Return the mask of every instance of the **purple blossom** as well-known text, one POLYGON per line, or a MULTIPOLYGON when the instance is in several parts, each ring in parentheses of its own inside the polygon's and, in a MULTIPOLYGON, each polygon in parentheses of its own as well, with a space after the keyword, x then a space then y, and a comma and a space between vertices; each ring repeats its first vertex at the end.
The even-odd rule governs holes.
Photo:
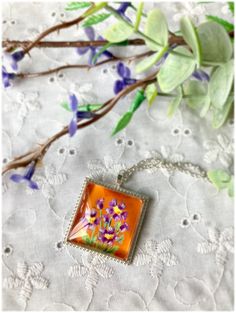
POLYGON ((87 111, 79 111, 78 108, 78 101, 77 97, 73 94, 69 96, 69 105, 71 110, 73 114, 73 116, 68 127, 69 129, 69 131, 70 137, 74 136, 77 130, 77 122, 81 119, 87 119, 91 118, 95 116, 95 113, 87 111))
POLYGON ((85 227, 92 228, 94 228, 94 226, 98 225, 100 220, 97 216, 97 211, 95 210, 89 210, 85 212, 85 216, 84 218, 86 223, 85 227))
POLYGON ((104 216, 103 214, 104 222, 108 224, 110 221, 110 216, 107 214, 105 214, 104 216))
POLYGON ((116 11, 118 14, 127 20, 131 22, 131 21, 125 14, 125 13, 128 8, 129 7, 131 6, 131 2, 122 2, 119 7, 116 11))
POLYGON ((117 65, 117 72, 121 79, 115 81, 114 89, 114 93, 117 94, 127 86, 133 84, 138 80, 131 78, 131 72, 129 68, 125 66, 122 62, 119 62, 117 65))
POLYGON ((10 179, 16 183, 19 183, 26 182, 31 189, 39 189, 38 184, 36 182, 32 181, 32 178, 35 171, 35 162, 33 162, 29 164, 29 165, 26 169, 26 171, 24 175, 16 174, 11 175, 10 178, 10 179))
POLYGON ((23 59, 24 55, 24 53, 22 49, 11 54, 6 52, 3 53, 2 70, 2 79, 4 87, 5 88, 11 86, 10 81, 14 79, 18 69, 18 62, 23 59))
POLYGON ((110 245, 114 243, 113 242, 117 240, 118 238, 117 234, 114 227, 110 227, 107 229, 102 229, 101 228, 100 233, 98 237, 98 240, 103 241, 101 242, 106 243, 110 245))
POLYGON ((123 232, 129 229, 128 224, 126 222, 120 226, 120 231, 123 232))
MULTIPOLYGON (((95 47, 91 46, 92 47, 85 47, 77 48, 76 50, 79 55, 83 55, 90 51, 89 59, 88 63, 91 65, 93 65, 93 59, 95 55, 99 52, 100 48, 95 47)), ((93 28, 92 27, 88 27, 84 29, 87 36, 90 41, 95 41, 95 33, 93 28)), ((106 56, 108 58, 112 58, 113 56, 114 55, 110 52, 106 50, 102 52, 102 55, 106 56)), ((100 35, 99 37, 98 35, 97 40, 103 40, 103 39, 100 35)))
POLYGON ((97 208, 100 210, 102 210, 104 206, 104 199, 102 198, 98 200, 97 201, 97 208))
POLYGON ((209 75, 205 72, 203 70, 197 69, 199 70, 194 71, 192 75, 193 77, 200 81, 209 81, 210 79, 209 75))
POLYGON ((126 208, 124 207, 126 207, 124 203, 117 203, 117 200, 113 199, 109 204, 109 208, 106 209, 107 213, 112 215, 115 221, 121 220, 125 220, 127 218, 128 214, 128 212, 123 210, 126 208))

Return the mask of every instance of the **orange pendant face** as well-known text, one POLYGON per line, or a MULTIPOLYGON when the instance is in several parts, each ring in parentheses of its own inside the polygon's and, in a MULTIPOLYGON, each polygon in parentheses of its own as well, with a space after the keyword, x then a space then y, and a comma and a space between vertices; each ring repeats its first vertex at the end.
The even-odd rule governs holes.
POLYGON ((66 237, 66 243, 75 246, 99 252, 111 257, 115 258, 123 262, 130 262, 133 253, 134 247, 144 214, 147 202, 147 197, 120 188, 112 187, 98 183, 90 179, 86 179, 84 187, 81 194, 81 197, 77 206, 66 237))

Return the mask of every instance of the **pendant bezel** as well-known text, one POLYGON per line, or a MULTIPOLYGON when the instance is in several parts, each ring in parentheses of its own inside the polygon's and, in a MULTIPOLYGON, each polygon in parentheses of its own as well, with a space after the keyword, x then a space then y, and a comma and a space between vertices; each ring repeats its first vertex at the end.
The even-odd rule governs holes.
POLYGON ((67 228, 64 240, 65 244, 79 249, 83 251, 88 251, 91 253, 102 256, 104 258, 108 259, 112 259, 119 263, 126 264, 130 264, 132 261, 135 249, 142 225, 149 199, 147 196, 137 192, 132 191, 128 189, 124 188, 117 184, 110 184, 98 181, 98 180, 86 177, 84 181, 73 211, 69 224, 67 228), (94 184, 99 185, 112 191, 118 192, 125 195, 136 197, 142 200, 143 204, 141 208, 141 213, 138 222, 137 227, 132 239, 132 243, 126 260, 123 260, 116 256, 111 254, 107 254, 106 252, 94 250, 94 248, 89 246, 83 246, 78 243, 78 244, 73 243, 68 241, 68 237, 73 224, 77 214, 77 212, 80 207, 82 200, 82 198, 87 186, 90 182, 94 184))

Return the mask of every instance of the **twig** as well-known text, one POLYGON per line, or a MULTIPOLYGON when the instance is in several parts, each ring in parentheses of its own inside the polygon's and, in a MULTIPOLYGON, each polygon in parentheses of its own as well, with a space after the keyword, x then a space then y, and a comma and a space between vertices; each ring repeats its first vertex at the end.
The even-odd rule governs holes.
MULTIPOLYGON (((29 164, 33 161, 37 163, 42 160, 48 150, 53 142, 54 142, 61 137, 68 133, 68 126, 64 126, 63 129, 48 139, 47 139, 45 143, 39 145, 39 146, 25 154, 17 157, 6 165, 1 173, 4 174, 9 171, 9 170, 27 166, 29 164)), ((104 116, 110 111, 123 96, 125 96, 140 86, 144 86, 149 83, 156 81, 156 73, 144 79, 138 81, 132 85, 128 86, 121 91, 113 98, 105 103, 101 108, 96 111, 98 114, 93 118, 87 121, 83 122, 78 121, 77 126, 78 129, 86 127, 102 118, 104 116)))
POLYGON ((141 54, 125 57, 120 57, 114 56, 111 58, 101 61, 94 65, 80 64, 82 65, 74 64, 70 64, 54 68, 46 71, 31 73, 21 73, 15 74, 16 78, 33 78, 41 76, 44 76, 58 72, 62 70, 69 69, 85 69, 89 70, 98 67, 107 63, 119 61, 127 61, 131 62, 131 61, 139 59, 153 54, 155 52, 149 51, 146 52, 141 54))
MULTIPOLYGON (((41 41, 36 43, 35 46, 37 48, 72 48, 91 47, 99 47, 103 46, 109 42, 105 40, 95 40, 93 41, 41 41)), ((11 49, 15 48, 16 46, 18 47, 25 48, 32 43, 32 41, 28 41, 12 40, 7 39, 2 41, 2 45, 4 48, 11 49)), ((139 38, 135 39, 127 40, 127 46, 136 46, 145 45, 145 43, 143 39, 137 39, 139 38)))
MULTIPOLYGON (((94 4, 86 10, 84 14, 70 21, 60 23, 47 29, 40 34, 38 36, 35 40, 29 43, 24 49, 25 54, 29 53, 31 49, 37 45, 43 38, 56 31, 58 32, 62 29, 64 29, 72 26, 78 24, 85 19, 86 15, 94 6, 94 4)), ((11 50, 7 49, 8 52, 12 50, 12 48, 9 49, 11 50)))

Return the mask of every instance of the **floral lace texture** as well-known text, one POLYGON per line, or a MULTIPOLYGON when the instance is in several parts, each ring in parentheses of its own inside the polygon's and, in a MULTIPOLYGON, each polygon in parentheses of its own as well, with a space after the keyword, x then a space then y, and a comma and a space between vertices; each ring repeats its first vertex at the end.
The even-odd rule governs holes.
MULTIPOLYGON (((24 184, 14 184, 9 178, 9 174, 3 175, 3 231, 2 242, 3 310, 13 311, 26 310, 78 311, 135 310, 139 311, 150 310, 158 311, 233 310, 233 202, 224 191, 219 193, 208 183, 177 172, 169 172, 165 170, 153 170, 134 174, 124 187, 142 193, 150 198, 134 254, 133 262, 127 266, 64 244, 66 230, 85 177, 88 176, 106 183, 114 182, 119 171, 129 167, 142 159, 155 155, 173 161, 189 161, 207 169, 220 168, 232 172, 233 150, 232 125, 228 124, 216 131, 208 127, 207 123, 193 114, 183 104, 172 119, 166 117, 168 103, 159 96, 149 109, 145 103, 139 108, 134 119, 126 129, 114 137, 110 135, 119 118, 130 107, 131 97, 122 98, 113 111, 92 126, 78 131, 74 137, 64 136, 50 147, 42 167, 37 167, 34 176, 40 191, 29 191, 24 184)), ((29 150, 69 123, 72 115, 59 105, 67 99, 69 93, 75 93, 81 103, 102 103, 114 96, 113 89, 117 76, 115 63, 107 63, 103 66, 88 70, 73 69, 47 76, 14 81, 14 87, 3 91, 3 146, 2 159, 4 163, 29 150)), ((30 40, 46 28, 56 23, 76 18, 79 11, 64 11, 65 2, 8 2, 3 3, 3 39, 30 40)), ((159 6, 167 16, 171 31, 179 30, 177 20, 184 14, 190 14, 197 23, 204 21, 204 14, 217 15, 230 21, 226 3, 174 3, 164 2, 146 3, 145 7, 159 6)), ((89 60, 87 55, 79 56, 74 48, 59 49, 35 49, 19 63, 20 71, 36 72, 66 64, 84 64, 89 60)), ((73 41, 86 39, 83 28, 73 27, 49 36, 46 40, 73 41)), ((127 47, 117 50, 113 46, 112 53, 126 56, 144 52, 141 47, 127 47)), ((108 19, 97 28, 96 39, 112 21, 108 19)), ((129 9, 126 16, 135 17, 135 12, 129 9)), ((135 65, 132 61, 129 66, 135 76, 135 65)))

